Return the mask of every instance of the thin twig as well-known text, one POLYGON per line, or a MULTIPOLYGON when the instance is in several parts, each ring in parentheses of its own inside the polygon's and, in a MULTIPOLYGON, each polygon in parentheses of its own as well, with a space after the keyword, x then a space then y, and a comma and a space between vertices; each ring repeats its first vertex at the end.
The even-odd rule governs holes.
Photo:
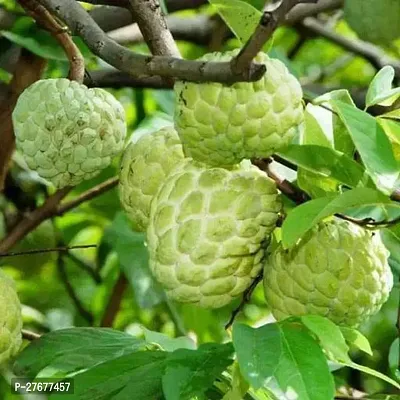
POLYGON ((94 248, 98 246, 94 244, 90 245, 86 245, 66 246, 52 248, 34 249, 22 251, 14 252, 0 253, 0 258, 5 257, 10 257, 24 255, 28 255, 41 253, 56 252, 67 252, 70 250, 81 249, 94 248))
POLYGON ((35 340, 40 339, 41 335, 31 331, 25 329, 21 329, 23 330, 21 331, 23 339, 30 341, 34 341, 35 340))
POLYGON ((121 273, 115 285, 102 319, 101 324, 102 327, 112 327, 116 316, 117 315, 126 289, 128 285, 128 281, 123 273, 121 273))
POLYGON ((78 47, 76 46, 71 37, 64 27, 62 27, 48 11, 45 7, 37 2, 37 0, 18 0, 20 4, 24 7, 28 14, 32 16, 38 23, 51 33, 53 37, 57 40, 62 47, 69 61, 70 66, 69 79, 82 83, 84 78, 84 69, 85 71, 84 59, 78 47))
POLYGON ((93 322, 93 316, 84 306, 81 302, 76 293, 68 277, 64 260, 64 255, 61 251, 58 256, 57 263, 58 269, 60 276, 61 280, 64 284, 68 294, 75 306, 80 315, 91 325, 93 322))
POLYGON ((279 24, 283 22, 286 16, 292 8, 301 3, 315 3, 319 0, 283 0, 279 6, 272 11, 265 11, 262 16, 256 29, 239 53, 232 61, 233 70, 238 73, 243 73, 244 71, 248 71, 251 65, 252 61, 262 49, 265 43, 269 40, 279 24))
POLYGON ((187 332, 182 319, 180 315, 175 306, 169 298, 167 297, 165 301, 169 314, 175 326, 177 334, 180 336, 186 336, 187 332))
POLYGON ((55 215, 60 216, 83 203, 101 195, 106 192, 117 186, 118 182, 118 177, 113 177, 88 190, 84 192, 74 199, 64 203, 60 204, 56 211, 55 215))
POLYGON ((250 70, 245 73, 238 73, 233 70, 230 62, 209 62, 184 60, 179 58, 166 56, 150 56, 136 53, 129 49, 120 45, 106 35, 104 31, 100 28, 86 11, 74 0, 37 0, 49 10, 66 23, 74 34, 80 36, 92 52, 119 70, 141 77, 146 76, 161 76, 167 78, 175 78, 192 81, 212 81, 226 83, 232 83, 238 81, 257 81, 263 76, 266 70, 265 65, 259 64, 251 64, 250 70))
POLYGON ((243 294, 242 300, 241 301, 239 305, 232 313, 229 320, 225 326, 226 330, 230 328, 233 324, 238 314, 242 311, 244 307, 250 300, 251 296, 259 282, 261 282, 263 278, 263 270, 260 271, 260 272, 255 278, 251 284, 246 290, 243 294))
POLYGON ((93 267, 89 264, 80 258, 78 257, 73 253, 69 251, 66 251, 66 256, 71 259, 74 263, 91 276, 95 282, 99 284, 103 281, 101 276, 95 268, 93 265, 93 267))

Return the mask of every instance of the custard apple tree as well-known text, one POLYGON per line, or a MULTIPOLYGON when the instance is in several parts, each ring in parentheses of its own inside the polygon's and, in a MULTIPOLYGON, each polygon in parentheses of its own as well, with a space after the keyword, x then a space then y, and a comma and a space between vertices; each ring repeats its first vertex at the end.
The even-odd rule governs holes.
POLYGON ((53 400, 61 395, 74 400, 330 400, 339 399, 398 400, 400 391, 400 149, 400 3, 396 0, 0 0, 0 399, 53 400), (16 382, 37 382, 35 393, 16 389, 16 382), (58 383, 43 394, 44 382, 58 383))

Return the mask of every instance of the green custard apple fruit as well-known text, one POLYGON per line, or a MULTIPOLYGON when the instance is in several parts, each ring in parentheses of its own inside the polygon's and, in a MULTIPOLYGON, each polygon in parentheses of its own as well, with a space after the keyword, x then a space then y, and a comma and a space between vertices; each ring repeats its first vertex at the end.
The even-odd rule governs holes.
POLYGON ((152 201, 147 235, 150 258, 150 267, 156 279, 162 284, 170 298, 179 302, 192 303, 208 308, 216 308, 224 306, 246 289, 261 270, 265 248, 268 243, 269 235, 275 227, 281 207, 281 203, 275 183, 257 168, 250 165, 241 165, 230 170, 216 167, 210 168, 205 165, 187 158, 172 171, 152 201))
POLYGON ((61 78, 40 80, 34 83, 21 94, 12 115, 17 147, 23 155, 29 167, 34 170, 43 178, 52 183, 58 188, 77 184, 84 180, 92 178, 111 163, 112 158, 122 151, 126 132, 124 109, 120 103, 107 91, 99 88, 89 89, 85 86, 74 81, 61 78))
POLYGON ((167 127, 155 132, 141 136, 137 142, 131 142, 124 151, 121 164, 119 178, 119 193, 122 206, 133 223, 136 230, 144 232, 147 228, 151 202, 155 194, 170 172, 184 157, 181 143, 178 135, 173 127, 167 127))
POLYGON ((389 253, 382 243, 378 232, 372 232, 352 223, 336 219, 329 222, 319 224, 305 235, 294 248, 287 250, 279 247, 268 257, 264 270, 264 289, 266 299, 275 318, 279 320, 292 316, 299 316, 307 314, 315 314, 325 316, 340 325, 355 327, 377 312, 388 297, 393 284, 393 278, 388 262, 389 253))
POLYGON ((361 39, 367 41, 383 45, 388 45, 393 41, 400 38, 400 0, 345 0, 344 15, 346 20, 349 25, 361 39))
MULTIPOLYGON (((266 65, 267 71, 261 80, 254 82, 240 82, 229 86, 218 83, 197 83, 180 81, 175 84, 176 100, 175 125, 182 142, 185 155, 213 166, 225 166, 234 165, 244 159, 261 158, 267 157, 290 142, 301 127, 304 116, 302 101, 302 90, 300 84, 281 61, 269 57, 260 52, 255 61, 266 65)), ((230 61, 240 50, 224 53, 213 53, 202 56, 201 61, 230 61)))
POLYGON ((20 348, 22 341, 21 331, 22 327, 22 322, 21 305, 15 289, 14 282, 0 270, 0 365, 4 363, 17 354, 20 348))

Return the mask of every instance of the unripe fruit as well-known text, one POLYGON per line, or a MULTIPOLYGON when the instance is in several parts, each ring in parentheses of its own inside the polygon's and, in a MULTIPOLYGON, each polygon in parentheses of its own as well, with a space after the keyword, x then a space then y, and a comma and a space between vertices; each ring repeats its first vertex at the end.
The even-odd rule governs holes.
POLYGON ((178 136, 173 127, 167 127, 156 132, 142 136, 137 142, 130 143, 126 149, 122 158, 120 173, 119 193, 122 206, 133 223, 136 230, 144 232, 147 228, 151 201, 170 172, 184 157, 182 147, 178 136))
MULTIPOLYGON (((176 100, 175 124, 183 145, 185 155, 214 166, 226 166, 233 165, 244 159, 265 158, 289 143, 298 131, 303 120, 302 91, 299 83, 282 62, 276 59, 272 59, 260 52, 254 62, 266 64, 267 72, 258 82, 239 82, 229 86, 218 83, 197 83, 182 81, 175 83, 176 100)), ((224 53, 213 53, 205 55, 201 60, 208 61, 230 61, 240 50, 224 53)))
POLYGON ((341 220, 333 220, 327 223, 321 223, 306 234, 294 248, 287 250, 278 247, 267 260, 264 271, 264 287, 266 299, 275 318, 279 320, 292 316, 315 314, 325 316, 340 325, 357 326, 379 310, 388 297, 393 284, 393 277, 388 263, 389 251, 384 247, 378 232, 372 232, 352 223, 341 220))
POLYGON ((22 343, 22 338, 21 334, 22 324, 21 305, 15 289, 14 282, 9 278, 0 270, 0 365, 7 361, 17 353, 22 343))
POLYGON ((344 15, 349 25, 357 34, 361 39, 383 45, 388 45, 393 41, 400 38, 400 0, 345 0, 344 15))
POLYGON ((186 159, 173 170, 152 201, 149 225, 147 234, 151 269, 155 277, 164 287, 168 296, 178 302, 194 303, 203 307, 216 308, 224 306, 246 289, 262 268, 262 262, 269 235, 275 227, 281 205, 275 183, 262 172, 253 166, 241 166, 228 170, 221 168, 209 168, 203 164, 186 159))
POLYGON ((23 155, 29 167, 34 170, 43 178, 51 182, 58 188, 77 184, 84 180, 92 178, 110 164, 113 157, 122 151, 126 132, 124 112, 122 105, 108 92, 100 88, 89 89, 85 86, 74 81, 61 78, 41 80, 34 83, 21 94, 12 115, 17 147, 23 155))

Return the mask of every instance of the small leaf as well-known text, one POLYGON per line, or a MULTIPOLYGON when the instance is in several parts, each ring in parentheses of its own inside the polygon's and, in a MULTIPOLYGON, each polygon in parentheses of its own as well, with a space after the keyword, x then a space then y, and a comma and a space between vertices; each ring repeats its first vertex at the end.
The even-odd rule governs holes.
MULTIPOLYGON (((262 12, 258 10, 248 3, 240 0, 209 0, 210 4, 212 4, 225 22, 229 27, 237 38, 241 41, 242 44, 246 43, 247 41, 253 33, 261 18, 262 12)), ((270 39, 264 46, 263 50, 266 51, 270 48, 272 42, 270 39)))
POLYGON ((395 207, 400 207, 400 204, 391 201, 390 198, 375 190, 367 188, 357 188, 338 195, 334 195, 309 201, 291 210, 285 220, 282 226, 282 243, 284 248, 289 248, 295 245, 298 240, 315 225, 323 219, 336 213, 341 213, 351 208, 366 205, 392 205, 395 207))
POLYGON ((188 337, 184 337, 184 336, 176 338, 171 338, 161 333, 148 330, 148 329, 144 328, 143 330, 145 335, 145 338, 148 343, 155 343, 159 345, 163 350, 168 351, 174 351, 181 348, 195 350, 196 346, 192 339, 188 337))
POLYGON ((168 355, 166 367, 162 380, 163 389, 166 400, 189 400, 196 396, 202 395, 206 390, 210 388, 215 380, 229 365, 233 363, 233 347, 231 343, 223 344, 208 343, 202 345, 196 350, 179 349, 168 355))
POLYGON ((361 165, 357 163, 349 157, 328 147, 302 144, 304 145, 290 145, 279 153, 281 157, 309 171, 317 173, 324 177, 332 178, 350 187, 355 187, 361 183, 364 177, 364 170, 361 165))
POLYGON ((397 99, 400 94, 400 88, 392 89, 392 83, 395 76, 395 72, 393 66, 385 66, 377 73, 371 82, 368 89, 366 97, 366 106, 367 108, 377 104, 384 102, 389 99, 392 99, 388 104, 384 104, 390 106, 397 99))
POLYGON ((398 164, 394 156, 391 144, 383 129, 378 123, 376 119, 367 113, 345 103, 340 101, 332 101, 335 109, 346 126, 361 157, 366 169, 378 188, 388 195, 392 192, 399 175, 398 164))
POLYGON ((282 350, 282 345, 280 332, 277 324, 268 324, 256 329, 243 324, 234 324, 232 333, 233 337, 233 341, 241 371, 253 388, 257 389, 263 386, 266 380, 273 375, 280 358, 280 354, 282 350))
POLYGON ((96 364, 115 358, 124 354, 133 352, 144 348, 145 343, 141 340, 124 333, 110 329, 104 328, 71 328, 55 331, 44 335, 39 339, 34 341, 20 353, 14 367, 15 373, 22 376, 35 377, 40 371, 49 366, 55 366, 59 371, 70 372, 91 367, 96 364))
POLYGON ((389 356, 388 358, 390 370, 391 370, 394 377, 400 382, 400 338, 396 338, 393 342, 390 348, 389 352, 389 356))
POLYGON ((317 315, 308 315, 300 317, 301 322, 311 331, 317 336, 323 348, 327 351, 329 356, 332 356, 335 361, 350 361, 348 354, 349 349, 339 327, 328 319, 317 315))
POLYGON ((364 352, 372 356, 373 355, 372 350, 370 344, 368 340, 362 333, 355 329, 346 327, 340 327, 342 333, 346 341, 351 344, 355 346, 364 352))
POLYGON ((65 394, 55 395, 50 396, 50 400, 58 399, 75 400, 104 400, 108 399, 119 400, 128 400, 132 399, 139 400, 162 400, 162 375, 164 371, 166 358, 168 353, 159 351, 143 351, 125 355, 109 361, 100 364, 84 372, 74 376, 74 394, 69 395, 65 394))
POLYGON ((235 324, 233 330, 233 341, 241 371, 250 384, 256 389, 261 384, 276 394, 278 398, 293 398, 305 400, 321 400, 334 399, 334 383, 328 367, 326 359, 321 349, 316 342, 302 325, 284 322, 280 324, 268 324, 260 328, 254 329, 245 325, 235 324))
POLYGON ((104 236, 104 241, 111 245, 118 255, 120 265, 131 285, 133 289, 136 300, 141 308, 147 308, 151 307, 165 300, 164 292, 155 280, 152 275, 149 268, 148 252, 144 242, 145 238, 144 234, 133 231, 127 218, 124 213, 119 212, 110 226, 105 229, 104 236))

